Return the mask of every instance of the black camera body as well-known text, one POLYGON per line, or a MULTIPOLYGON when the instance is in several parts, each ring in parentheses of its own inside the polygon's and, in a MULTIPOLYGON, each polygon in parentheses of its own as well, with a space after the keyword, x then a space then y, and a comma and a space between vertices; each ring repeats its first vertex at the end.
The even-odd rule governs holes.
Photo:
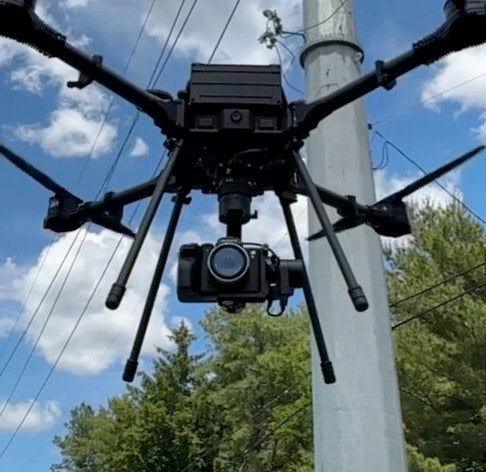
POLYGON ((293 295, 294 289, 302 287, 303 262, 299 260, 281 260, 265 245, 248 244, 242 243, 236 238, 222 238, 215 244, 188 244, 181 247, 179 255, 177 298, 182 302, 191 303, 198 303, 217 302, 230 311, 236 311, 247 303, 256 303, 278 299, 288 298, 293 295))

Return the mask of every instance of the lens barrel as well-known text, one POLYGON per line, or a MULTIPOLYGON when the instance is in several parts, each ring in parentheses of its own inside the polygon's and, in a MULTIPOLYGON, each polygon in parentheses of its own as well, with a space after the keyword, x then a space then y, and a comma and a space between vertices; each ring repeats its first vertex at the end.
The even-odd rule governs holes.
POLYGON ((236 243, 230 242, 224 242, 215 246, 208 256, 208 269, 211 275, 218 283, 225 284, 235 284, 241 281, 247 275, 250 264, 248 253, 243 247, 236 243))

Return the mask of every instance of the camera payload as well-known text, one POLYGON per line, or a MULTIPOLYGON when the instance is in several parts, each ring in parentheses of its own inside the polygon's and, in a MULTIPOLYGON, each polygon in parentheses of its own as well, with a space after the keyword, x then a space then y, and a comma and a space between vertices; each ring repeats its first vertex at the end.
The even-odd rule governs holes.
POLYGON ((289 297, 293 295, 294 289, 302 287, 303 264, 301 260, 280 260, 267 245, 249 244, 242 243, 238 238, 221 238, 216 245, 208 244, 189 244, 181 247, 179 255, 178 278, 178 297, 181 302, 196 302, 200 303, 217 302, 229 312, 236 312, 242 309, 247 302, 254 303, 269 301, 268 311, 274 300, 280 300, 280 314, 284 311, 289 297))

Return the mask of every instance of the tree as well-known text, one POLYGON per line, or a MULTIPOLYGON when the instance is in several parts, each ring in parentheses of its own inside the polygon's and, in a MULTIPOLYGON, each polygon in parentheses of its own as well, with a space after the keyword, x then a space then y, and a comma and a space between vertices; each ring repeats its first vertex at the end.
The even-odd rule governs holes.
POLYGON ((393 310, 393 322, 402 322, 437 305, 443 305, 413 321, 408 322, 395 330, 395 337, 407 441, 427 456, 438 457, 442 462, 455 464, 461 472, 486 472, 486 409, 485 402, 486 382, 486 287, 480 285, 486 282, 486 265, 479 265, 486 260, 486 233, 484 228, 470 217, 459 205, 451 205, 443 209, 434 209, 430 204, 415 212, 414 239, 407 245, 386 251, 389 270, 389 294, 392 302, 404 298, 455 274, 465 273, 423 295, 399 304, 393 310), (444 303, 455 298, 452 303, 444 303))
MULTIPOLYGON (((109 399, 106 407, 95 410, 84 403, 72 411, 65 436, 55 438, 64 460, 51 469, 56 472, 117 472, 121 471, 188 472, 313 472, 309 326, 306 310, 297 310, 277 319, 267 317, 261 307, 251 305, 240 314, 232 315, 215 308, 209 311, 202 322, 207 345, 197 349, 205 354, 194 355, 194 337, 184 324, 173 333, 174 351, 160 351, 151 374, 141 373, 139 387, 129 387, 125 394, 109 399)), ((484 229, 456 206, 438 210, 429 205, 416 211, 414 217, 415 237, 405 245, 386 249, 386 257, 393 323, 406 322, 394 331, 411 472, 485 472, 486 414, 484 395, 486 388, 486 291, 477 286, 486 282, 486 235, 484 229), (447 277, 452 279, 425 294, 402 303, 394 304, 447 277), (405 321, 442 302, 441 307, 411 321, 405 321), (461 272, 460 277, 448 277, 461 272), (443 303, 455 297, 455 302, 443 303)))
POLYGON ((159 351, 160 357, 155 361, 153 375, 142 373, 140 388, 129 387, 126 394, 109 399, 107 406, 96 411, 86 405, 73 409, 65 437, 55 437, 54 443, 61 449, 64 461, 52 467, 54 472, 129 471, 171 471, 226 472, 240 469, 248 471, 312 472, 312 445, 310 401, 308 324, 306 314, 299 312, 274 320, 265 315, 259 307, 252 307, 239 316, 229 315, 218 309, 211 310, 203 324, 210 342, 206 356, 189 354, 194 337, 184 324, 173 333, 176 352, 159 351))

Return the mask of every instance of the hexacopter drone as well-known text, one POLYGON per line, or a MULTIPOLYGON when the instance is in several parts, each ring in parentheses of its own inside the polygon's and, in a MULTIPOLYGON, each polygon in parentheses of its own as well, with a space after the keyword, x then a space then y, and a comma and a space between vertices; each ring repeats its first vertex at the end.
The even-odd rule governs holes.
POLYGON ((90 57, 67 42, 67 38, 43 22, 35 13, 35 0, 0 0, 0 34, 30 46, 50 57, 56 57, 80 71, 79 81, 68 83, 70 87, 83 88, 96 81, 133 104, 151 117, 167 138, 166 145, 170 153, 167 164, 157 177, 122 191, 108 193, 98 201, 83 201, 4 146, 0 146, 0 152, 11 162, 53 192, 44 227, 57 232, 73 231, 89 221, 133 238, 133 242, 117 280, 113 285, 106 301, 107 308, 116 309, 122 300, 128 279, 164 194, 174 193, 174 206, 130 357, 125 367, 123 379, 132 382, 138 365, 138 358, 183 205, 190 202, 188 195, 194 189, 219 196, 219 220, 227 226, 227 234, 214 244, 188 244, 180 248, 177 291, 180 302, 217 302, 228 311, 236 312, 248 302, 268 302, 270 308, 273 301, 279 300, 282 313, 295 288, 303 288, 320 357, 325 383, 335 383, 334 371, 328 356, 290 205, 302 194, 309 198, 323 230, 310 238, 326 237, 346 282, 350 297, 357 311, 367 310, 368 302, 351 269, 335 233, 363 224, 369 225, 380 235, 398 237, 412 232, 403 198, 471 158, 485 148, 478 147, 393 194, 372 205, 359 204, 353 196, 344 196, 315 184, 299 153, 303 141, 322 120, 338 109, 380 87, 391 90, 400 76, 421 65, 428 65, 451 53, 486 42, 486 0, 447 0, 445 7, 446 21, 435 32, 414 44, 411 50, 388 62, 376 61, 376 70, 350 83, 325 97, 310 103, 301 100, 288 103, 283 91, 280 66, 193 65, 188 86, 174 99, 166 91, 141 89, 102 64, 102 56, 90 57), (280 199, 294 254, 295 260, 280 260, 268 246, 242 242, 242 226, 258 216, 251 213, 251 199, 272 190, 280 199), (136 234, 122 224, 123 206, 148 197, 150 202, 136 234), (342 218, 332 226, 323 204, 335 207, 342 218))

